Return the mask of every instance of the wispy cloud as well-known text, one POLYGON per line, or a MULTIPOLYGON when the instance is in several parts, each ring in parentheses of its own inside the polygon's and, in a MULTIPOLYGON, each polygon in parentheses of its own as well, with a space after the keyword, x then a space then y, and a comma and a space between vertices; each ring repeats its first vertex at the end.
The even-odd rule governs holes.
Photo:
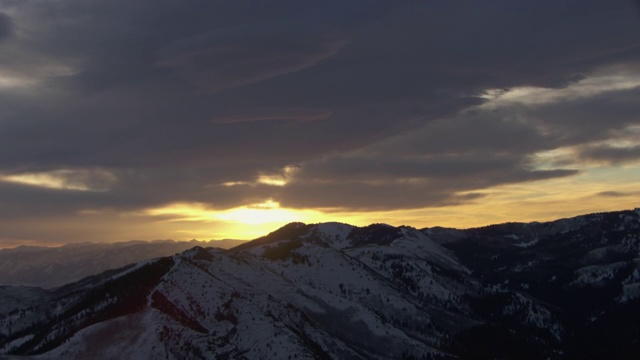
POLYGON ((117 181, 117 177, 108 171, 102 170, 80 170, 63 169, 44 172, 33 172, 10 174, 0 174, 0 181, 8 182, 30 186, 61 190, 84 191, 108 191, 113 184, 117 181))

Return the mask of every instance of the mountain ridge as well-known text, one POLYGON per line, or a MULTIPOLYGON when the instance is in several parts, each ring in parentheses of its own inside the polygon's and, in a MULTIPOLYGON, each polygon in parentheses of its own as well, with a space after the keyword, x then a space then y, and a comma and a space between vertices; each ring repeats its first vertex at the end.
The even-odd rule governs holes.
POLYGON ((141 357, 194 358, 323 358, 382 359, 391 358, 466 359, 483 358, 530 359, 635 358, 640 351, 638 343, 640 308, 640 209, 593 214, 543 223, 510 223, 466 230, 400 227, 378 224, 360 228, 340 223, 290 224, 261 238, 229 250, 196 247, 171 256, 112 271, 62 287, 38 304, 27 304, 19 309, 4 309, 0 322, 0 354, 28 355, 37 358, 137 358, 141 357), (124 338, 109 335, 114 328, 122 331, 124 338), (133 283, 146 284, 133 293, 133 283))
POLYGON ((95 243, 89 242, 68 244, 57 247, 23 246, 15 248, 0 250, 0 285, 31 286, 53 288, 108 270, 157 257, 169 256, 197 245, 204 246, 219 246, 228 248, 241 244, 243 240, 225 240, 200 241, 194 240, 186 242, 167 240, 146 241, 136 240, 112 243, 95 243))

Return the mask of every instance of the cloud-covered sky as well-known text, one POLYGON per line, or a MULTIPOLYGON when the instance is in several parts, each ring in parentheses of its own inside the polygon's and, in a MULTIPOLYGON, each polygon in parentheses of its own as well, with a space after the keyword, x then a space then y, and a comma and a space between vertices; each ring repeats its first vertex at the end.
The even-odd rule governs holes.
POLYGON ((374 222, 427 226, 467 227, 505 221, 528 221, 639 206, 640 191, 640 4, 632 0, 344 1, 56 0, 0 0, 0 246, 139 239, 251 238, 290 221, 341 221, 362 225, 374 222))

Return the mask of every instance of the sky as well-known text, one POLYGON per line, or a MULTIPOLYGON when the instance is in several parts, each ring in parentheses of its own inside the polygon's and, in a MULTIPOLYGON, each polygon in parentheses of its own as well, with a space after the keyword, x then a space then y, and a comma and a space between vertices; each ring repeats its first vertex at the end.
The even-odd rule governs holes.
POLYGON ((417 227, 444 226, 464 228, 511 221, 543 221, 586 213, 636 208, 640 198, 640 2, 629 0, 490 0, 368 1, 62 0, 0 0, 0 247, 131 240, 255 238, 294 220, 309 223, 337 221, 358 225, 384 223, 417 227))

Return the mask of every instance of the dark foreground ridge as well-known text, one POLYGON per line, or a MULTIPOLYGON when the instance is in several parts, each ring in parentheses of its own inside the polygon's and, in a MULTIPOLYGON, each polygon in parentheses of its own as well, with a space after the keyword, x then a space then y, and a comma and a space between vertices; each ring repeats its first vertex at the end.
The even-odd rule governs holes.
POLYGON ((640 209, 588 215, 544 223, 512 223, 465 230, 439 228, 421 229, 376 224, 360 228, 338 223, 310 224, 292 223, 264 237, 229 250, 197 247, 175 255, 113 270, 49 291, 36 288, 0 287, 0 354, 30 356, 41 359, 138 358, 201 359, 457 359, 637 359, 640 350, 640 209))

